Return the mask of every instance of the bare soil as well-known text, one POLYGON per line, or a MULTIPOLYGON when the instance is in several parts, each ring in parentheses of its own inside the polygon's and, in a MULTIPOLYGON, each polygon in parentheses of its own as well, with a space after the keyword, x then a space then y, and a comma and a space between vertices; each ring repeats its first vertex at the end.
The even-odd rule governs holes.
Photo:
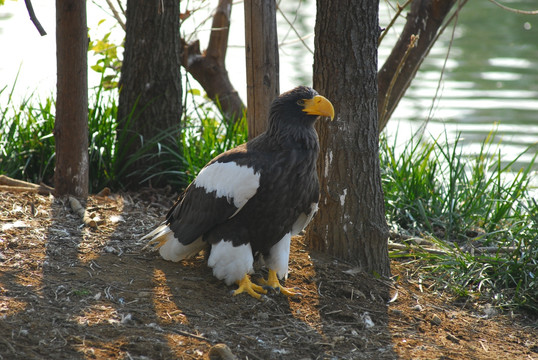
POLYGON ((272 294, 260 302, 244 294, 230 296, 231 288, 214 278, 202 255, 180 263, 165 262, 157 254, 143 251, 139 238, 162 220, 175 195, 153 189, 138 193, 90 197, 84 206, 97 223, 97 228, 84 226, 80 217, 72 211, 68 200, 28 193, 0 192, 0 359, 194 359, 428 359, 538 359, 538 320, 524 313, 504 313, 471 299, 456 299, 449 294, 434 291, 411 263, 392 261, 393 279, 376 279, 350 264, 308 250, 301 237, 294 238, 290 263, 290 276, 285 285, 298 288, 303 295, 299 298, 287 298, 280 294, 272 294))

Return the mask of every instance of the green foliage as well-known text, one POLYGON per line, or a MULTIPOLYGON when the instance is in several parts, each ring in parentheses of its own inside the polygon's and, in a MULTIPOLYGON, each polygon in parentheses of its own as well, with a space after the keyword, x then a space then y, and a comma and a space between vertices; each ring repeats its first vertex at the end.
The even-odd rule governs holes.
MULTIPOLYGON (((35 105, 28 98, 16 107, 11 96, 13 88, 8 98, 8 105, 0 110, 0 141, 0 173, 15 178, 37 183, 44 182, 52 185, 54 172, 55 144, 53 133, 55 117, 55 102, 51 96, 35 105)), ((98 87, 94 95, 90 97, 91 101, 89 108, 89 157, 90 191, 98 190, 105 186, 115 184, 117 179, 114 173, 115 152, 114 148, 117 108, 112 98, 103 96, 103 87, 98 87)))
POLYGON ((94 53, 98 58, 97 63, 89 67, 102 75, 101 86, 105 89, 109 90, 117 88, 119 79, 122 62, 118 57, 117 52, 118 46, 110 41, 110 37, 111 33, 109 32, 102 39, 92 40, 89 43, 88 51, 94 53))
POLYGON ((118 177, 115 172, 117 159, 115 146, 116 132, 117 104, 113 97, 103 95, 104 87, 97 88, 95 94, 90 97, 89 115, 88 119, 89 149, 89 193, 100 191, 104 186, 115 186, 118 182, 118 177))
POLYGON ((223 117, 222 113, 212 104, 210 100, 202 96, 199 90, 192 89, 187 92, 187 101, 191 104, 190 109, 184 116, 181 128, 177 127, 169 129, 147 143, 148 147, 158 146, 158 152, 152 155, 142 155, 152 157, 155 165, 147 169, 144 174, 146 176, 145 181, 157 176, 166 176, 170 184, 180 188, 191 182, 206 163, 219 154, 226 151, 247 141, 248 135, 245 117, 234 123, 223 117), (164 169, 168 170, 157 172, 153 169, 164 169))
MULTIPOLYGON (((209 103, 207 99, 203 99, 205 105, 198 105, 193 107, 193 111, 186 116, 185 123, 181 137, 181 142, 183 146, 183 155, 187 166, 186 173, 188 181, 192 181, 196 175, 206 163, 219 154, 243 143, 248 140, 248 135, 245 116, 234 123, 222 117, 222 112, 216 112, 214 107, 209 103)), ((200 104, 200 93, 196 90, 190 92, 193 104, 200 104)))
MULTIPOLYGON (((37 183, 44 182, 49 184, 52 180, 54 168, 55 143, 52 134, 54 123, 55 103, 49 98, 35 106, 30 103, 28 99, 23 100, 20 106, 13 105, 12 97, 14 86, 8 96, 8 105, 0 109, 0 174, 37 183)), ((0 93, 4 92, 7 88, 3 88, 0 93)))
MULTIPOLYGON (((512 172, 516 159, 504 165, 499 149, 494 149, 494 131, 482 144, 478 155, 468 156, 463 154, 460 134, 451 144, 445 136, 443 143, 437 139, 428 142, 423 139, 414 139, 406 145, 400 154, 396 156, 396 145, 389 145, 385 138, 381 140, 382 177, 388 221, 396 231, 427 238, 445 251, 441 255, 415 249, 411 255, 425 260, 439 284, 462 294, 479 294, 486 295, 500 306, 521 306, 531 309, 538 310, 538 212, 536 200, 529 194, 530 175, 536 156, 528 166, 516 172, 512 172)), ((393 253, 394 258, 403 254, 393 253)))
MULTIPOLYGON (((187 95, 194 106, 189 106, 190 112, 184 115, 183 123, 161 133, 152 139, 135 138, 142 142, 143 146, 135 154, 125 154, 116 148, 117 139, 126 136, 126 132, 120 134, 116 132, 117 105, 114 93, 106 92, 103 86, 99 86, 90 97, 88 125, 89 129, 89 161, 90 193, 100 191, 104 186, 119 187, 130 174, 125 171, 133 162, 145 157, 151 157, 154 165, 143 171, 144 181, 150 181, 157 177, 166 177, 168 183, 179 190, 191 181, 205 164, 217 155, 242 143, 247 140, 246 118, 231 124, 216 107, 197 90, 190 90, 187 95)), ((30 100, 26 100, 19 106, 10 105, 0 109, 0 128, 7 130, 0 133, 0 174, 37 183, 42 182, 52 184, 54 172, 55 144, 53 134, 55 115, 55 101, 50 97, 35 106, 30 100)), ((14 104, 10 95, 8 104, 14 104)))

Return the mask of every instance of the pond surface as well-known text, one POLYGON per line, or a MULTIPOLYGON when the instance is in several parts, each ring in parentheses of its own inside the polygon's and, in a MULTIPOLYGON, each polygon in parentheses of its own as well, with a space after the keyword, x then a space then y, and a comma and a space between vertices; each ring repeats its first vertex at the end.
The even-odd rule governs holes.
MULTIPOLYGON (((538 150, 538 17, 511 13, 497 7, 488 0, 469 1, 458 20, 450 53, 445 65, 445 61, 453 28, 448 28, 444 35, 432 50, 395 113, 391 121, 401 122, 400 129, 406 129, 408 124, 414 129, 418 129, 425 119, 430 119, 427 130, 437 135, 445 128, 451 133, 461 132, 468 151, 474 152, 492 129, 497 129, 497 139, 502 141, 502 153, 508 158, 513 158, 530 147, 529 151, 518 160, 521 165, 526 165, 538 150), (438 100, 433 103, 433 99, 439 85, 438 100), (439 83, 440 73, 444 66, 443 80, 439 83)), ((530 10, 532 5, 538 9, 536 1, 509 1, 511 7, 530 10)))

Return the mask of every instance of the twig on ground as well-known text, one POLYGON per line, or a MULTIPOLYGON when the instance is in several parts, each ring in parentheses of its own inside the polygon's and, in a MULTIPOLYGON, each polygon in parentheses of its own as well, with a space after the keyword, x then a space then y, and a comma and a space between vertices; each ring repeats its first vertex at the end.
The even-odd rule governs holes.
POLYGON ((83 221, 85 225, 93 228, 97 228, 97 224, 95 220, 91 218, 86 210, 85 210, 77 199, 73 197, 69 197, 69 202, 71 207, 73 211, 79 215, 79 216, 83 221))
POLYGON ((211 342, 208 338, 187 332, 185 331, 173 329, 168 329, 171 331, 178 334, 179 335, 195 338, 195 339, 211 343, 211 342))
POLYGON ((419 251, 423 251, 434 254, 443 255, 447 254, 447 252, 442 250, 429 248, 426 248, 415 245, 409 244, 408 245, 395 243, 389 241, 388 245, 388 249, 391 250, 409 251, 415 249, 419 251))
POLYGON ((16 179, 14 179, 4 175, 0 175, 0 190, 6 191, 17 192, 32 192, 37 193, 41 195, 49 195, 54 193, 54 188, 48 186, 42 183, 38 185, 24 181, 16 179))
MULTIPOLYGON (((450 252, 440 249, 428 248, 420 246, 420 244, 414 244, 407 242, 405 244, 397 243, 390 241, 388 243, 388 249, 402 251, 406 253, 410 253, 413 250, 426 252, 431 254, 444 255, 448 254, 450 252)), ((518 249, 515 247, 506 247, 491 246, 487 247, 465 247, 460 249, 466 253, 471 253, 476 252, 480 254, 491 254, 495 253, 510 254, 518 249)))

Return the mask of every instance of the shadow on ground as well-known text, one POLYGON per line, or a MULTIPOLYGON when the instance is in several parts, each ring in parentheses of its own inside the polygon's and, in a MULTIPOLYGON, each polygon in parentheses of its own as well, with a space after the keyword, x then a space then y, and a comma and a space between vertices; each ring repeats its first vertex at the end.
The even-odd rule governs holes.
MULTIPOLYGON (((276 293, 260 302, 244 294, 234 297, 230 295, 231 288, 213 277, 202 256, 176 264, 163 261, 158 255, 141 251, 143 244, 137 240, 161 220, 174 195, 148 191, 143 193, 103 197, 91 196, 85 207, 99 221, 96 230, 82 226, 81 221, 70 209, 67 201, 33 194, 2 193, 0 246, 0 356, 5 359, 23 358, 86 359, 100 358, 143 359, 190 359, 207 358, 214 345, 225 344, 236 357, 242 359, 333 359, 460 358, 466 354, 468 358, 486 359, 495 349, 496 343, 477 331, 481 321, 493 321, 462 313, 466 310, 448 306, 445 298, 438 294, 422 294, 412 281, 401 280, 396 284, 376 279, 345 263, 307 250, 300 237, 294 237, 290 265, 290 277, 285 285, 298 288, 303 296, 292 300, 276 293), (431 322, 434 314, 441 320, 438 324, 431 322), (463 320, 456 329, 454 319, 463 320)), ((509 357, 536 354, 536 328, 511 323, 512 343, 498 342, 509 357)), ((393 268, 403 279, 407 279, 404 266, 393 268)))

